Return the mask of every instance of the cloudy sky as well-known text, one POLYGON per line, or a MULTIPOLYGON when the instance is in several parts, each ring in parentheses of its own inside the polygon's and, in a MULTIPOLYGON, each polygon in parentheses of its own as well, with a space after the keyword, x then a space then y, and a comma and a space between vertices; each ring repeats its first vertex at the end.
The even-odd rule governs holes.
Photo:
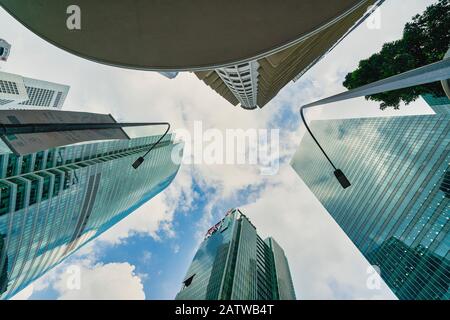
MULTIPOLYGON (((18 294, 16 299, 100 299, 104 298, 125 299, 173 299, 180 287, 183 278, 198 245, 208 227, 218 221, 230 207, 238 207, 249 216, 262 236, 273 236, 284 249, 289 261, 298 299, 396 299, 384 283, 377 289, 368 289, 368 263, 288 164, 300 142, 304 131, 299 121, 298 109, 303 104, 345 90, 341 84, 346 73, 354 69, 359 61, 380 50, 383 43, 400 38, 404 24, 435 1, 428 0, 387 0, 380 10, 380 29, 370 29, 364 23, 299 80, 286 86, 274 99, 261 110, 247 111, 231 105, 190 73, 182 73, 175 79, 169 80, 156 73, 115 68, 84 60, 54 47, 36 36, 0 9, 0 36, 12 44, 12 50, 8 62, 1 65, 1 70, 29 77, 71 85, 64 109, 110 113, 120 120, 135 121, 170 121, 174 128, 193 130, 195 121, 202 121, 203 129, 216 128, 223 132, 227 129, 280 129, 280 170, 274 176, 261 176, 257 165, 183 165, 171 186, 56 268, 18 294), (81 286, 79 290, 70 289, 66 281, 74 265, 81 270, 81 286)), ((433 113, 422 100, 397 110, 380 111, 377 104, 360 98, 309 111, 308 119, 320 119, 433 113)))

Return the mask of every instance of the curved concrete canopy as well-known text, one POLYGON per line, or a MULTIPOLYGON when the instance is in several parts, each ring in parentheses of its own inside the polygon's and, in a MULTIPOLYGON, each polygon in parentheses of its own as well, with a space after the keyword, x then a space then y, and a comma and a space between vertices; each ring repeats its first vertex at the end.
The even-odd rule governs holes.
POLYGON ((0 4, 13 16, 32 31, 60 48, 87 59, 107 64, 124 67, 151 70, 202 70, 247 61, 284 48, 333 23, 365 2, 361 0, 136 0, 132 1, 114 0, 0 0, 0 4), (65 24, 69 16, 66 9, 71 5, 77 5, 81 12, 81 30, 69 30, 65 24))

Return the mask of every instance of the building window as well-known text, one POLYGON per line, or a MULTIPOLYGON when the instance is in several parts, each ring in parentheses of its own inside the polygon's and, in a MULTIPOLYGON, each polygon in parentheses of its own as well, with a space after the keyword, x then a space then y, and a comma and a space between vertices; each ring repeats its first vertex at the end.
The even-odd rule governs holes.
POLYGON ((26 199, 25 200, 26 187, 26 183, 22 180, 14 178, 9 180, 17 185, 17 190, 15 206, 15 211, 18 211, 24 208, 26 199))
POLYGON ((15 174, 17 167, 18 156, 17 156, 14 154, 10 154, 8 158, 8 160, 6 176, 7 177, 15 175, 15 174))
POLYGON ((39 190, 39 181, 36 177, 30 176, 25 176, 26 179, 31 181, 30 195, 29 200, 29 204, 30 206, 36 203, 37 201, 39 190))
POLYGON ((20 174, 28 173, 31 169, 32 154, 25 156, 22 159, 22 163, 21 170, 20 174))
POLYGON ((10 186, 6 184, 0 182, 0 216, 5 214, 9 212, 10 202, 10 186))
POLYGON ((16 83, 8 81, 2 80, 0 80, 0 92, 3 93, 19 95, 18 89, 16 83))

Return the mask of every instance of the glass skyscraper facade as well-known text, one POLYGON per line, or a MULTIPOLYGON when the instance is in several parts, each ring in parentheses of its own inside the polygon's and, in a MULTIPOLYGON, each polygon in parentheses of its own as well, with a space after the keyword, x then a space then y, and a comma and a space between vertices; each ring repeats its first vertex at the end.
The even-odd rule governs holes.
POLYGON ((292 166, 338 224, 372 265, 378 265, 383 279, 399 299, 449 299, 450 270, 449 259, 450 238, 449 234, 450 200, 449 186, 450 140, 450 101, 446 98, 436 98, 426 95, 425 100, 432 106, 437 114, 383 118, 373 118, 312 121, 311 129, 338 168, 342 169, 352 184, 349 188, 343 189, 333 175, 333 169, 307 133, 292 161, 292 166))
POLYGON ((168 186, 174 178, 179 168, 171 159, 172 150, 183 146, 172 142, 171 136, 167 135, 153 150, 137 170, 132 168, 132 163, 153 144, 158 140, 159 136, 150 136, 126 140, 115 140, 73 145, 55 148, 19 157, 9 151, 5 144, 0 147, 0 298, 6 299, 12 296, 84 245, 111 227, 168 186))
POLYGON ((282 248, 272 238, 262 239, 257 233, 256 229, 247 217, 237 209, 231 209, 225 217, 208 231, 189 268, 183 281, 182 288, 175 298, 179 300, 276 300, 280 299, 289 300, 295 300, 295 293, 287 259, 282 248))

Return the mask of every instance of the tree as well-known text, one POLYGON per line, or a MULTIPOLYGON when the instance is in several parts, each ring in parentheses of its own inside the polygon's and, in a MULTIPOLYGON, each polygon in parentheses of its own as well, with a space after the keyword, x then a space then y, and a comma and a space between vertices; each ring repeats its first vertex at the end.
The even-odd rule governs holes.
MULTIPOLYGON (((435 4, 431 5, 420 15, 416 15, 413 20, 405 25, 402 39, 384 44, 381 51, 364 60, 360 61, 357 69, 346 75, 343 85, 347 88, 351 89, 423 66, 432 63, 442 60, 450 45, 450 0, 440 0, 435 4)), ((428 84, 367 96, 366 99, 382 102, 379 108, 393 107, 398 110, 401 101, 408 104, 424 94, 432 94, 436 96, 445 96, 440 82, 428 84)))

